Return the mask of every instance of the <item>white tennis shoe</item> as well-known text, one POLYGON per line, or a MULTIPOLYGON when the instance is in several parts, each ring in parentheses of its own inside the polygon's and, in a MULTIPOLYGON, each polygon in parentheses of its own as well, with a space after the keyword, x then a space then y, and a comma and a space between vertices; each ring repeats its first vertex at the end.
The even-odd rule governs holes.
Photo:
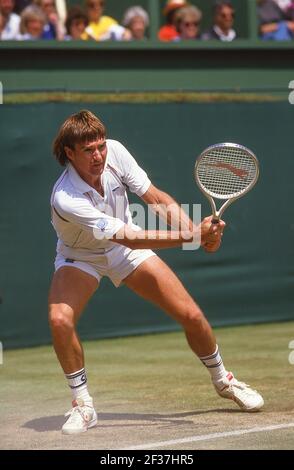
POLYGON ((230 399, 236 402, 243 411, 254 412, 259 410, 264 406, 264 401, 261 395, 257 391, 250 388, 250 386, 242 382, 240 382, 235 378, 231 372, 229 372, 226 377, 226 378, 214 383, 214 387, 219 395, 224 398, 230 399))
POLYGON ((84 403, 82 399, 77 399, 72 402, 73 408, 64 415, 69 417, 68 419, 62 428, 62 434, 78 434, 86 431, 90 428, 96 426, 97 422, 97 415, 93 406, 84 403))

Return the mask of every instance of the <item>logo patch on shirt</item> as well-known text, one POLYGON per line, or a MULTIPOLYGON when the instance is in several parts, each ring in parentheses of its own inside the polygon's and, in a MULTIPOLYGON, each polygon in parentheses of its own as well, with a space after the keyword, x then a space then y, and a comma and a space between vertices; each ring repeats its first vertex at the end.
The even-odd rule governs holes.
POLYGON ((104 232, 108 225, 108 223, 106 219, 102 218, 100 220, 99 218, 96 225, 99 230, 103 232, 104 232))

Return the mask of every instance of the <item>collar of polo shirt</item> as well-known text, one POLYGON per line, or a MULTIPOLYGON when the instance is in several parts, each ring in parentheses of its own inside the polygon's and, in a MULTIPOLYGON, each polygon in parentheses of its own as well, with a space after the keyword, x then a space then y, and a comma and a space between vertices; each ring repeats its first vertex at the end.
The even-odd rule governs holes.
POLYGON ((67 166, 68 170, 69 178, 73 186, 78 189, 81 193, 85 193, 94 190, 94 188, 92 187, 82 179, 75 169, 71 163, 68 163, 67 166))
MULTIPOLYGON (((70 162, 67 163, 68 172, 70 180, 74 187, 78 189, 80 192, 84 194, 90 192, 88 191, 97 192, 95 189, 83 180, 70 162)), ((107 156, 106 159, 104 168, 103 173, 105 169, 107 164, 107 156)))

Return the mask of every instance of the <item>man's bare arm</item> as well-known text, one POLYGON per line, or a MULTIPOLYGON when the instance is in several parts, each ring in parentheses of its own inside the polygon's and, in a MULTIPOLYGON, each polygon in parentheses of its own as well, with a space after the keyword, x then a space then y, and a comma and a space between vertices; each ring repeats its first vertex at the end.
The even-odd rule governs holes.
POLYGON ((173 228, 180 231, 184 230, 193 231, 197 230, 197 228, 193 222, 177 202, 168 194, 162 191, 151 184, 148 190, 141 198, 147 205, 149 205, 153 212, 159 215, 160 218, 173 228))
POLYGON ((207 217, 202 222, 195 230, 179 231, 174 230, 170 231, 148 230, 147 231, 143 230, 136 231, 126 224, 113 236, 111 240, 117 243, 128 247, 132 249, 157 249, 170 248, 180 246, 184 243, 199 241, 201 236, 201 243, 206 250, 207 251, 214 252, 219 247, 221 235, 225 225, 222 221, 218 225, 213 225, 211 221, 213 217, 207 217))

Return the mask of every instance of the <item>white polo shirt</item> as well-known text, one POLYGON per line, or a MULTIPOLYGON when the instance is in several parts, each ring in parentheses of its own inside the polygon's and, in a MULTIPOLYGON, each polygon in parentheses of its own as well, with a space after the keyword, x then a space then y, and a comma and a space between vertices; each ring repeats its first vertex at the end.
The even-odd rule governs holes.
POLYGON ((14 40, 18 38, 19 32, 20 20, 20 16, 12 12, 9 16, 8 21, 0 34, 0 39, 3 40, 14 40))
POLYGON ((145 171, 141 168, 124 146, 117 141, 106 139, 108 150, 104 170, 101 176, 101 181, 104 192, 104 197, 82 179, 70 163, 55 184, 51 198, 52 223, 58 235, 57 252, 68 258, 77 259, 83 261, 90 261, 95 256, 112 248, 116 244, 108 240, 125 224, 131 225, 132 221, 126 189, 128 189, 139 196, 143 195, 148 189, 151 183, 145 171))

